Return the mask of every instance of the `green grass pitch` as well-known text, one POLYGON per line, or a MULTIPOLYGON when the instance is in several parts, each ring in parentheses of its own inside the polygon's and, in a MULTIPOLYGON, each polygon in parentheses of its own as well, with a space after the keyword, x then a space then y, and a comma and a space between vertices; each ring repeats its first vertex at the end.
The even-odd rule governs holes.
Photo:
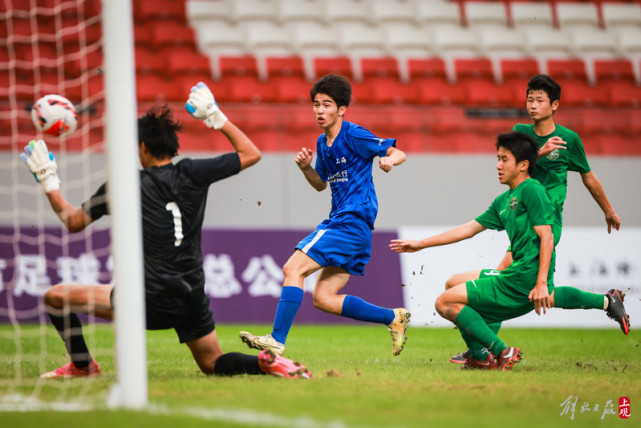
MULTIPOLYGON (((36 381, 42 366, 49 370, 65 363, 64 348, 52 328, 21 327, 21 340, 9 339, 13 327, 0 325, 0 420, 3 427, 63 426, 70 427, 224 427, 374 427, 491 426, 513 424, 520 426, 599 426, 628 422, 637 425, 641 415, 641 333, 633 331, 626 337, 617 329, 526 329, 504 328, 500 334, 506 343, 523 348, 523 360, 509 373, 463 371, 448 361, 449 356, 462 350, 464 346, 457 331, 450 328, 410 328, 405 348, 400 356, 392 357, 390 333, 383 327, 363 324, 355 326, 318 326, 294 325, 289 338, 286 356, 305 363, 314 374, 311 381, 287 380, 264 376, 244 376, 229 378, 208 377, 200 373, 186 346, 178 344, 174 331, 147 332, 149 409, 142 411, 111 410, 104 407, 104 400, 116 376, 111 348, 115 337, 109 325, 99 325, 90 331, 88 341, 103 369, 103 376, 97 380, 36 381), (20 411, 6 403, 17 398, 21 403, 93 403, 92 409, 77 411, 20 411), (626 421, 618 417, 618 399, 623 396, 631 398, 631 417, 626 421), (16 359, 17 347, 25 358, 16 359), (573 418, 570 403, 576 400, 573 418)), ((223 350, 257 354, 238 340, 238 331, 244 329, 258 333, 268 333, 270 326, 224 325, 216 327, 223 350)))

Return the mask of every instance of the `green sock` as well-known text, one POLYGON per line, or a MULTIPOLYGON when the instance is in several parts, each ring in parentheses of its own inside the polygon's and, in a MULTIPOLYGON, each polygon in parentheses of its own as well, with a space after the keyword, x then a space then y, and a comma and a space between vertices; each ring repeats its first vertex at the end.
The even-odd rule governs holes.
POLYGON ((474 309, 467 305, 465 305, 456 318, 456 323, 461 330, 479 342, 487 348, 496 356, 500 354, 507 347, 492 330, 481 316, 474 309))
POLYGON ((554 287, 554 295, 555 307, 566 309, 603 309, 604 303, 604 295, 593 293, 583 291, 573 287, 554 287))
MULTIPOLYGON (((470 336, 461 329, 458 329, 460 333, 467 345, 470 353, 470 357, 476 360, 481 361, 485 361, 489 353, 490 353, 488 349, 476 340, 470 336)), ((487 323, 488 327, 496 334, 497 334, 501 327, 502 323, 500 322, 493 323, 487 323)))
POLYGON ((476 360, 481 361, 485 361, 489 352, 486 347, 472 337, 461 329, 459 329, 460 334, 466 343, 468 347, 470 353, 470 357, 476 360))

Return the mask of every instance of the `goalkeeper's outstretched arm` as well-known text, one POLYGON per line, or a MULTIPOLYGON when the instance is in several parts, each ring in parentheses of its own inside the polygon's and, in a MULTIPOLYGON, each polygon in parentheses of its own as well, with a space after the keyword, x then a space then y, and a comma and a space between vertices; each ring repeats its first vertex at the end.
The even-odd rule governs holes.
POLYGON ((81 207, 75 207, 69 203, 60 191, 60 180, 57 174, 57 164, 52 153, 48 151, 46 144, 43 140, 33 140, 25 148, 24 153, 20 153, 20 158, 32 173, 44 191, 54 212, 58 216, 65 227, 71 232, 77 232, 82 230, 94 220, 87 215, 81 207))
POLYGON ((93 219, 85 213, 82 207, 74 207, 62 194, 60 190, 55 190, 47 193, 45 193, 54 212, 69 231, 73 233, 81 231, 94 221, 93 219))

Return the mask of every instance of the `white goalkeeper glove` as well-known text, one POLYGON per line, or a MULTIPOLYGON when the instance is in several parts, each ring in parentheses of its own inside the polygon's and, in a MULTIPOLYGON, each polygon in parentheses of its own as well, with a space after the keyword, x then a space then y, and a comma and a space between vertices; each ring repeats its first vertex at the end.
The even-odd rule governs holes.
POLYGON ((220 130, 228 120, 226 116, 222 112, 216 102, 214 96, 211 91, 205 83, 199 82, 197 85, 191 88, 191 92, 188 100, 185 106, 186 109, 194 118, 203 120, 208 127, 220 130))
POLYGON ((60 189, 60 180, 57 174, 57 165, 53 154, 49 152, 45 142, 42 140, 33 140, 24 148, 25 152, 19 155, 20 159, 24 162, 42 187, 45 193, 60 189))

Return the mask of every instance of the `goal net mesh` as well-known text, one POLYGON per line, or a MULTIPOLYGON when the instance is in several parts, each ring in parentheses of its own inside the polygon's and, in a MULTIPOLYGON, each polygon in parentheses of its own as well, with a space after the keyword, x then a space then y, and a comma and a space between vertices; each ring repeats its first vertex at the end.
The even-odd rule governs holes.
POLYGON ((0 409, 10 410, 60 406, 91 406, 96 403, 103 403, 110 387, 116 379, 113 352, 114 335, 110 324, 103 323, 91 316, 81 316, 86 341, 92 355, 103 368, 103 377, 67 380, 43 380, 38 375, 66 364, 69 360, 63 343, 48 319, 43 299, 45 291, 57 283, 99 284, 111 282, 110 236, 107 222, 102 219, 80 233, 70 234, 52 211, 44 194, 18 156, 31 139, 43 138, 56 157, 63 195, 76 207, 89 198, 107 177, 103 148, 104 108, 105 95, 103 90, 100 0, 0 0, 0 124, 3 131, 0 135, 0 231, 0 409), (78 127, 73 134, 65 138, 38 135, 31 119, 30 110, 36 100, 47 94, 58 94, 70 99, 78 113, 78 127))

